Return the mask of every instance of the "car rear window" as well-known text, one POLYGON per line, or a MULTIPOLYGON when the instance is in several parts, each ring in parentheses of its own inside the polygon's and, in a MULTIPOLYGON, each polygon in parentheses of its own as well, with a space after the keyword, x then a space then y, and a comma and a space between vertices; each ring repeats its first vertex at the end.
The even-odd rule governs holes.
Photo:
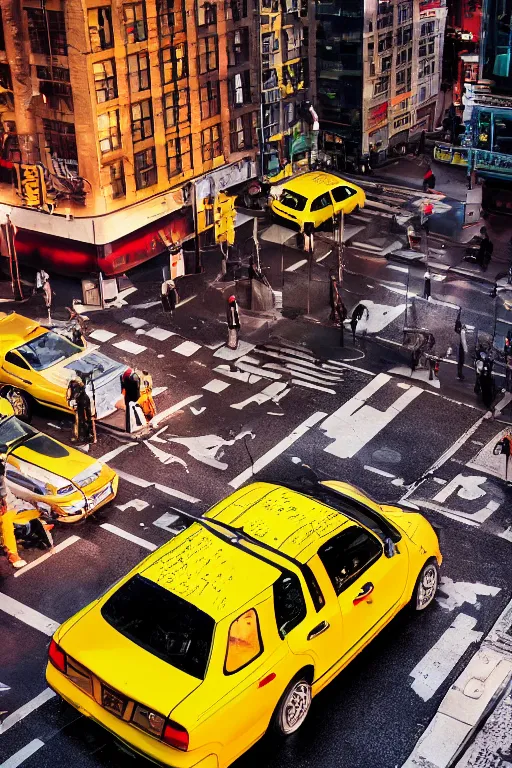
POLYGON ((133 642, 174 667, 198 679, 204 679, 210 654, 215 624, 214 619, 185 600, 138 574, 137 574, 119 588, 107 601, 101 609, 102 616, 111 626, 133 642))
POLYGON ((281 194, 279 201, 282 205, 291 209, 299 211, 303 211, 305 209, 307 202, 307 198, 297 193, 290 190, 284 189, 281 194))

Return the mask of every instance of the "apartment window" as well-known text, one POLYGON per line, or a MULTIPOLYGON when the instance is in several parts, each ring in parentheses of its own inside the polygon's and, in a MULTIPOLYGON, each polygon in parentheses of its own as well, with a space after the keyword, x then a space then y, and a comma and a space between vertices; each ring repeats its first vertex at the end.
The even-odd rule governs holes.
POLYGON ((203 162, 205 162, 222 155, 221 129, 219 125, 215 125, 206 129, 201 132, 201 145, 203 162))
POLYGON ((393 47, 393 37, 392 33, 386 33, 388 34, 379 36, 378 43, 378 52, 380 53, 393 47))
POLYGON ((295 121, 295 114, 296 106, 294 102, 290 102, 290 103, 283 105, 283 113, 285 128, 291 128, 295 121))
POLYGON ((418 71, 418 79, 422 79, 429 76, 433 75, 435 70, 435 59, 426 59, 421 61, 420 60, 418 71))
POLYGON ((28 29, 30 42, 32 53, 37 53, 56 56, 58 55, 67 56, 67 45, 64 13, 60 11, 45 11, 41 9, 31 8, 27 8, 28 29))
POLYGON ((102 154, 117 150, 121 147, 121 140, 119 114, 119 110, 112 110, 103 114, 99 115, 97 119, 98 135, 100 150, 102 154))
POLYGON ((426 86, 425 88, 424 86, 420 88, 419 93, 418 103, 422 103, 426 98, 426 86))
POLYGON ((150 148, 134 155, 134 163, 136 187, 137 190, 146 188, 154 185, 157 181, 157 174, 155 150, 154 148, 150 148))
POLYGON ((300 56, 301 48, 301 33, 299 29, 293 28, 291 29, 287 28, 284 30, 285 50, 285 60, 288 60, 296 58, 300 56))
POLYGON ((190 120, 189 90, 184 88, 170 92, 164 95, 164 122, 166 128, 175 127, 190 120))
POLYGON ((91 9, 88 10, 88 22, 91 47, 91 52, 96 52, 112 48, 114 44, 112 21, 112 13, 110 7, 106 7, 91 9))
POLYGON ((412 46, 407 49, 404 48, 397 53, 396 64, 398 67, 412 60, 412 46))
POLYGON ((377 22, 377 29, 379 30, 393 25, 393 11, 385 15, 378 17, 377 22))
POLYGON ((161 72, 162 80, 164 84, 176 81, 187 75, 187 58, 185 44, 181 44, 164 48, 160 51, 161 72))
POLYGON ((167 154, 167 166, 169 179, 182 172, 188 170, 192 167, 191 160, 191 135, 172 139, 168 141, 166 146, 167 154))
POLYGON ((435 49, 435 42, 434 38, 420 40, 419 47, 419 57, 421 58, 430 55, 430 56, 434 55, 435 49))
POLYGON ((396 33, 396 46, 404 45, 408 43, 412 40, 412 30, 413 28, 411 24, 409 26, 398 29, 396 33))
POLYGON ((248 69, 229 78, 228 79, 228 90, 229 102, 231 106, 240 106, 246 104, 251 103, 250 72, 248 69))
POLYGON ((126 192, 124 170, 124 165, 122 160, 119 160, 109 166, 110 170, 110 183, 112 190, 112 198, 117 199, 125 196, 126 192))
POLYGON ((152 137, 153 133, 153 125, 151 101, 149 98, 140 102, 135 103, 131 105, 131 112, 132 134, 134 143, 152 137))
POLYGON ((404 69, 399 71, 396 74, 396 86, 399 86, 405 84, 406 76, 406 70, 404 69))
POLYGON ((435 30, 435 21, 429 21, 421 24, 420 33, 420 37, 424 37, 429 36, 434 34, 435 30))
POLYGON ((104 61, 93 63, 93 71, 97 103, 102 103, 117 98, 117 84, 115 64, 114 59, 109 59, 104 61))
POLYGON ((216 69, 218 64, 218 44, 216 36, 207 36, 209 37, 199 38, 198 45, 199 52, 198 56, 199 64, 199 73, 202 74, 216 69))
POLYGON ((226 5, 226 19, 235 21, 239 21, 243 18, 247 18, 248 10, 247 0, 227 0, 226 5))
POLYGON ((201 117, 204 120, 219 114, 220 109, 219 80, 213 80, 206 83, 200 87, 200 95, 201 117))
POLYGON ((397 18, 398 24, 401 24, 408 20, 412 20, 413 12, 412 3, 407 3, 405 4, 400 4, 398 7, 398 14, 397 18))
POLYGON ((390 70, 392 65, 392 58, 393 57, 389 56, 387 57, 383 57, 381 60, 381 71, 384 72, 390 70))
POLYGON ((150 88, 149 58, 147 52, 141 52, 128 56, 128 73, 130 92, 135 93, 146 90, 150 88))
POLYGON ((43 119, 43 127, 45 143, 51 155, 61 160, 70 161, 70 166, 76 172, 78 159, 74 124, 61 121, 43 119))
POLYGON ((242 117, 240 117, 230 121, 230 148, 231 152, 236 152, 245 149, 245 141, 243 121, 242 117))
POLYGON ((183 4, 182 0, 157 0, 157 11, 159 22, 160 35, 164 36, 183 31, 184 27, 184 17, 183 4))
POLYGON ((229 67, 241 65, 249 61, 249 31, 247 27, 227 33, 227 43, 228 65, 229 67))
POLYGON ((145 14, 145 3, 142 2, 123 4, 123 14, 125 37, 127 43, 141 42, 147 39, 147 32, 145 14))
POLYGON ((410 115, 406 114, 395 119, 394 122, 394 128, 396 129, 407 125, 410 121, 410 115))
POLYGON ((203 27, 203 26, 207 27, 215 25, 217 23, 216 6, 213 4, 204 0, 196 0, 196 13, 198 26, 203 27))
POLYGON ((39 92, 45 96, 47 104, 53 109, 61 111, 73 111, 73 101, 68 68, 45 66, 36 66, 36 73, 39 80, 39 92))
POLYGON ((387 93, 389 89, 389 76, 385 77, 381 77, 377 79, 374 85, 374 96, 375 96, 387 93))

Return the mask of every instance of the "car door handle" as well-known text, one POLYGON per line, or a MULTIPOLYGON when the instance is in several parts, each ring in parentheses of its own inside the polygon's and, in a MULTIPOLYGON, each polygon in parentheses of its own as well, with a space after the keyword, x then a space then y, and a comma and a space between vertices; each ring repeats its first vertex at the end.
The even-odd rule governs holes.
POLYGON ((361 590, 353 601, 353 605, 355 606, 364 601, 374 592, 374 586, 370 581, 362 586, 361 590))
POLYGON ((321 634, 330 628, 330 623, 323 621, 310 631, 307 637, 308 641, 313 639, 321 634))

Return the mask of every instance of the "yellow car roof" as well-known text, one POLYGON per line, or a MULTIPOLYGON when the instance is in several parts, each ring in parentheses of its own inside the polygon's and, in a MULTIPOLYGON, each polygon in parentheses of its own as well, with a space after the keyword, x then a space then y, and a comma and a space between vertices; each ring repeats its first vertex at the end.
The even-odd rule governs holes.
POLYGON ((314 196, 321 193, 326 189, 335 187, 343 184, 354 189, 359 189, 357 186, 335 175, 319 171, 317 172, 310 172, 303 174, 291 179, 283 184, 283 188, 307 196, 314 196))
POLYGON ((27 341, 38 337, 48 330, 38 323, 15 312, 7 313, 0 312, 0 347, 7 351, 15 347, 20 346, 27 341))

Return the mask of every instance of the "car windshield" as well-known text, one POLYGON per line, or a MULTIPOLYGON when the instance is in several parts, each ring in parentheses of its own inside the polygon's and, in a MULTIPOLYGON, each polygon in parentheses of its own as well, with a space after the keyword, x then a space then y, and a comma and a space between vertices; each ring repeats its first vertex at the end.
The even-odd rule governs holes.
POLYGON ((297 193, 287 189, 284 189, 281 194, 279 201, 284 206, 294 210, 301 211, 305 209, 307 202, 307 198, 297 193))
POLYGON ((26 424, 24 424, 14 416, 0 421, 0 444, 9 445, 14 442, 24 438, 31 437, 37 434, 36 430, 26 424))
POLYGON ((39 336, 33 340, 17 348, 17 350, 23 357, 33 370, 38 371, 44 370, 62 361, 71 357, 82 350, 63 336, 50 331, 39 336))
POLYGON ((117 362, 98 352, 92 352, 68 364, 65 368, 80 374, 92 374, 93 379, 96 380, 108 376, 116 371, 120 374, 125 367, 123 364, 117 362))
POLYGON ((101 609, 102 616, 113 628, 138 645, 174 667, 196 678, 204 679, 208 663, 215 625, 214 619, 188 602, 144 577, 137 574, 118 589, 107 601, 101 609))

